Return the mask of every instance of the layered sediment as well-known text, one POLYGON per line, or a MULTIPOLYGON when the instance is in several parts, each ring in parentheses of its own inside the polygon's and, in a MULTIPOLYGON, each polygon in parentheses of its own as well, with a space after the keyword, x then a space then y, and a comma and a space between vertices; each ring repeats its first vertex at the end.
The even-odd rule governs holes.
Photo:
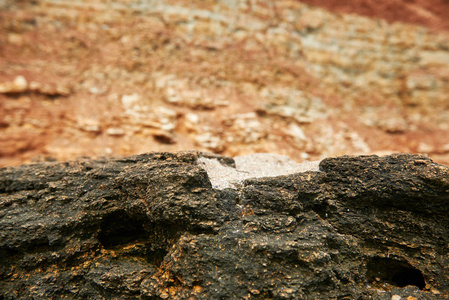
POLYGON ((444 22, 445 4, 440 1, 351 1, 351 8, 343 1, 305 1, 324 6, 332 10, 307 5, 299 1, 137 1, 86 1, 41 0, 32 2, 0 1, 0 166, 15 165, 32 161, 74 159, 79 156, 99 156, 128 155, 153 151, 173 151, 194 149, 234 156, 260 152, 272 152, 287 155, 297 161, 314 160, 346 154, 426 153, 438 162, 449 164, 449 37, 444 22), (441 31, 433 31, 426 27, 401 22, 400 15, 412 16, 411 8, 422 15, 435 17, 443 25, 441 31), (369 17, 341 12, 340 6, 346 7, 345 12, 388 11, 398 19, 387 18, 388 22, 378 14, 369 17))

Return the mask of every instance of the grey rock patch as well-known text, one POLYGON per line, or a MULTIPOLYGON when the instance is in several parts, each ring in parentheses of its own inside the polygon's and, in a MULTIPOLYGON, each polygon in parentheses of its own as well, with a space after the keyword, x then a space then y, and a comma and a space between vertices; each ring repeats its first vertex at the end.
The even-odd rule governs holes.
POLYGON ((257 153, 255 154, 234 157, 236 167, 235 168, 221 164, 216 158, 199 157, 198 164, 203 167, 206 171, 213 187, 222 190, 228 188, 235 188, 246 179, 252 178, 273 177, 311 171, 319 171, 319 165, 320 161, 298 163, 294 161, 287 156, 269 153, 257 153))

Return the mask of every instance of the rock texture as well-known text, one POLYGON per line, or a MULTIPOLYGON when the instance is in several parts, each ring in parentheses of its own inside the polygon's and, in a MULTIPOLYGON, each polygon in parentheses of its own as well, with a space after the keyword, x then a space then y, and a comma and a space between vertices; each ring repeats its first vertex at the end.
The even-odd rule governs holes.
POLYGON ((152 151, 173 151, 195 149, 233 156, 259 152, 272 152, 287 155, 298 161, 315 160, 346 154, 385 154, 395 152, 426 153, 439 163, 449 164, 449 17, 449 3, 445 0, 397 0, 367 1, 303 0, 329 9, 306 5, 302 1, 220 0, 215 1, 197 0, 46 0, 24 1, 0 0, 0 167, 50 159, 67 160, 82 156, 123 156, 152 151), (417 21, 418 26, 403 21, 417 21))
POLYGON ((321 160, 318 170, 280 176, 246 179, 234 188, 215 189, 201 160, 216 160, 229 169, 236 166, 233 158, 198 152, 175 153, 153 153, 114 159, 81 160, 62 163, 41 163, 0 169, 0 299, 187 299, 443 299, 449 296, 449 168, 421 155, 361 156, 345 156, 321 160))

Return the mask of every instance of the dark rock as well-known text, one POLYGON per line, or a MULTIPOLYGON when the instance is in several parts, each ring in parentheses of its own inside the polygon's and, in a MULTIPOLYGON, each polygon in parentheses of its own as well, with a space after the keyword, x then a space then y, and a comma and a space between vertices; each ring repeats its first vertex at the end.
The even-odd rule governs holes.
POLYGON ((307 172, 269 178, 247 179, 235 189, 218 190, 212 187, 207 173, 196 160, 201 156, 218 159, 223 165, 236 166, 231 158, 195 152, 155 153, 110 160, 100 159, 61 163, 41 163, 0 169, 0 299, 47 299, 51 298, 78 299, 185 299, 236 299, 240 298, 283 299, 391 299, 395 295, 408 299, 443 299, 449 296, 449 167, 436 164, 426 157, 417 155, 368 156, 331 158, 321 161, 319 172, 307 172))

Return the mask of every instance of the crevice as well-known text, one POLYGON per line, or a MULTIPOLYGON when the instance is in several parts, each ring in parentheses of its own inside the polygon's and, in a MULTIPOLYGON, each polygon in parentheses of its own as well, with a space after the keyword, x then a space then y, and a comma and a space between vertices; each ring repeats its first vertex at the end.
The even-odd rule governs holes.
POLYGON ((97 237, 103 248, 107 250, 113 250, 123 256, 135 257, 139 257, 143 259, 148 263, 158 267, 162 264, 164 259, 172 245, 178 240, 182 232, 183 224, 155 224, 148 221, 142 217, 134 217, 125 211, 121 210, 117 210, 104 216, 100 225, 100 230, 97 237))
POLYGON ((378 285, 381 284, 388 284, 399 287, 414 286, 418 287, 421 290, 425 288, 426 284, 425 279, 422 272, 406 262, 393 259, 376 257, 369 260, 366 265, 367 269, 366 277, 368 282, 378 285))
POLYGON ((151 250, 147 252, 146 258, 147 262, 155 265, 156 266, 160 266, 162 263, 164 259, 164 258, 168 253, 168 251, 164 249, 154 249, 156 250, 151 250))
POLYGON ((98 234, 98 239, 105 248, 109 248, 134 242, 146 240, 148 239, 149 235, 144 228, 142 223, 138 220, 131 218, 126 212, 122 211, 114 211, 103 218, 99 235, 98 234))
POLYGON ((3 263, 8 261, 12 261, 16 260, 19 255, 20 255, 20 251, 19 250, 7 247, 1 247, 0 250, 0 262, 3 263))

